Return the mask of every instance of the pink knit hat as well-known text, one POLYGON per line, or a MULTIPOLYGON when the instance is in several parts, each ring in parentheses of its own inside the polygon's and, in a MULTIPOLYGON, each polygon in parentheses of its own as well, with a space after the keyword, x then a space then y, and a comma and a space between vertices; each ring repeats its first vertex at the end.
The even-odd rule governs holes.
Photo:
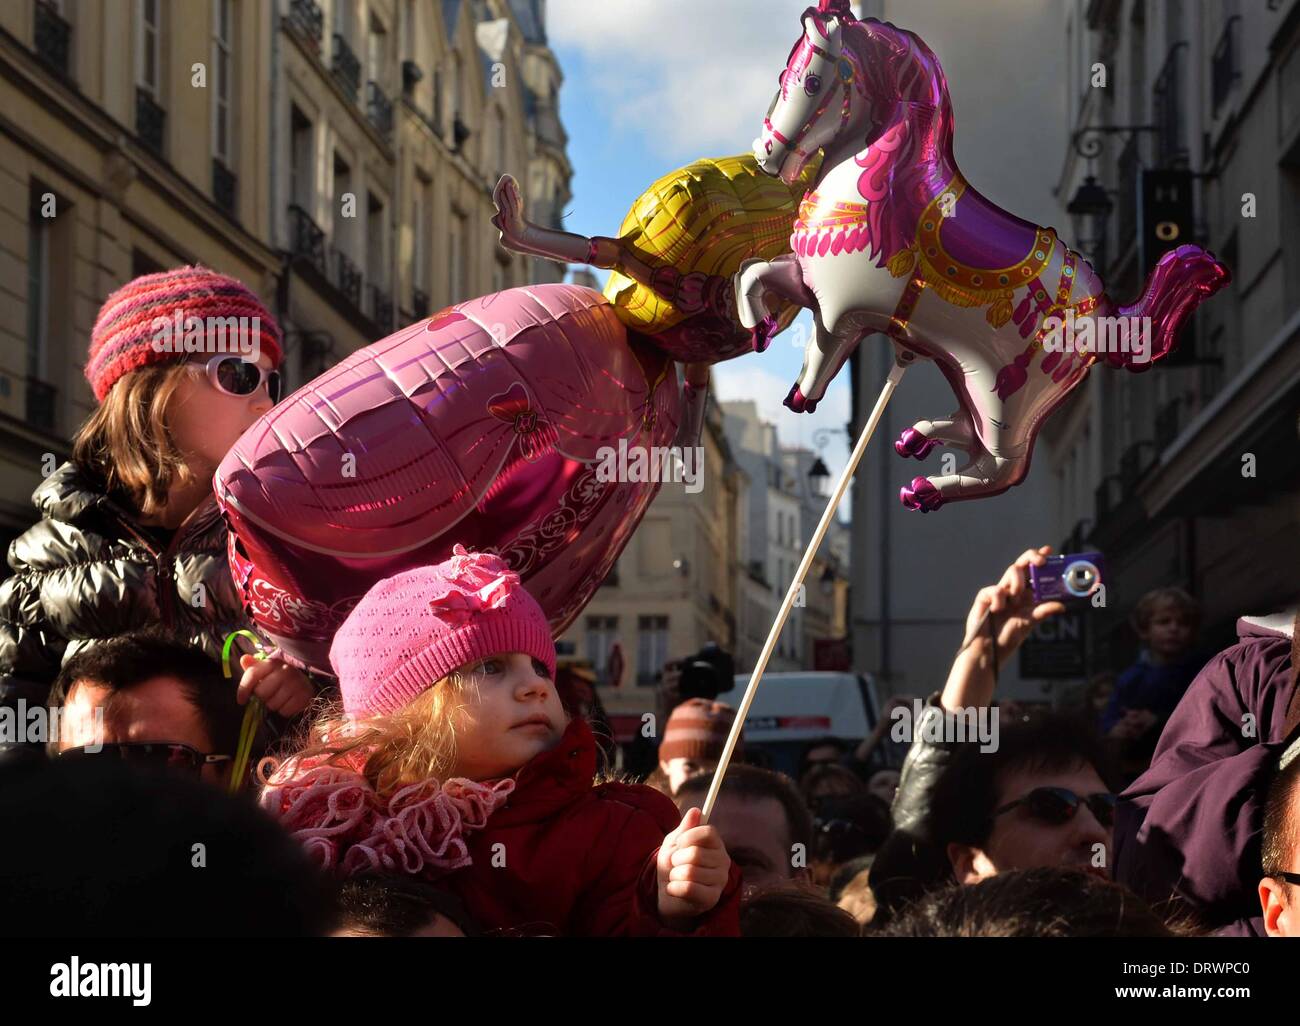
POLYGON ((115 382, 125 374, 150 364, 180 362, 187 358, 184 351, 154 345, 158 320, 171 321, 179 313, 182 326, 188 318, 243 318, 251 329, 255 326, 259 351, 270 356, 273 366, 278 366, 282 358, 280 325, 248 286, 235 279, 196 265, 140 276, 120 287, 104 301, 93 328, 85 374, 98 401, 103 402, 115 382))
POLYGON ((468 552, 458 543, 451 558, 437 566, 413 569, 379 582, 370 589, 340 627, 330 649, 330 662, 339 680, 346 714, 361 716, 387 714, 399 709, 456 669, 492 655, 521 652, 543 661, 554 679, 556 654, 547 617, 505 562, 495 555, 468 552))

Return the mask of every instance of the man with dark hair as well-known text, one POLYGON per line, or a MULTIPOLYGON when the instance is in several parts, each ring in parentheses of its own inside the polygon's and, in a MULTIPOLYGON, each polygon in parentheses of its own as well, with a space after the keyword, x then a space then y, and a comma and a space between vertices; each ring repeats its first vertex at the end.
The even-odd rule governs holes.
POLYGON ((462 937, 478 932, 470 929, 466 912, 457 897, 410 876, 382 876, 349 879, 340 885, 338 900, 341 922, 334 936, 362 937, 462 937))
MULTIPOLYGON (((732 860, 741 868, 746 895, 768 887, 808 882, 808 862, 813 834, 812 817, 793 782, 782 774, 752 766, 732 764, 726 775, 709 822, 721 833, 732 860)), ((701 807, 712 784, 713 773, 705 773, 688 778, 677 791, 676 800, 683 813, 691 807, 701 807)))
POLYGON ((129 760, 148 764, 179 766, 218 786, 227 785, 244 711, 236 702, 236 681, 224 679, 218 666, 201 651, 156 632, 140 631, 108 640, 68 660, 50 691, 50 708, 59 710, 59 735, 49 743, 53 754, 129 760))
POLYGON ((1059 868, 1039 868, 1013 871, 986 878, 970 886, 949 886, 930 892, 882 928, 869 931, 868 936, 911 937, 1168 937, 1176 934, 1150 906, 1122 886, 1059 868))
POLYGON ((0 823, 22 827, 0 847, 0 935, 24 937, 213 937, 322 936, 333 927, 332 891, 303 848, 253 804, 180 774, 147 772, 122 760, 26 759, 0 766, 0 823))
POLYGON ((1258 887, 1265 931, 1269 937, 1300 937, 1300 739, 1281 756, 1279 769, 1270 786, 1265 806, 1262 845, 1262 864, 1263 876, 1258 887))

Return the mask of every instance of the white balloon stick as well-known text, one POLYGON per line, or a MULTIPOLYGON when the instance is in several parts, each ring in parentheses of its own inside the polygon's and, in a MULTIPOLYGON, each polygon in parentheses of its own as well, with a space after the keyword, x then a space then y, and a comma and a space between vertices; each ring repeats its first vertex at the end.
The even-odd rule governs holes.
POLYGON ((799 590, 860 461, 891 397, 912 358, 910 353, 900 350, 900 357, 891 370, 874 407, 839 479, 818 525, 801 561, 756 664, 739 707, 702 810, 701 823, 707 823, 716 801, 727 769, 761 679, 799 590))

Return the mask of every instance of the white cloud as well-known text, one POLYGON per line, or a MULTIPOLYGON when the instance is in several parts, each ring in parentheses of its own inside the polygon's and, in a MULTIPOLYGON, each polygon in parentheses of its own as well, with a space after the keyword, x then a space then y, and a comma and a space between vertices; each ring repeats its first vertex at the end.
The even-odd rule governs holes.
POLYGON ((721 155, 746 152, 757 134, 791 46, 802 33, 800 18, 806 4, 761 0, 757 13, 754 0, 550 0, 547 30, 552 46, 577 49, 587 68, 587 79, 600 95, 576 100, 600 106, 618 131, 641 133, 648 147, 668 159, 691 159, 702 154, 721 155))

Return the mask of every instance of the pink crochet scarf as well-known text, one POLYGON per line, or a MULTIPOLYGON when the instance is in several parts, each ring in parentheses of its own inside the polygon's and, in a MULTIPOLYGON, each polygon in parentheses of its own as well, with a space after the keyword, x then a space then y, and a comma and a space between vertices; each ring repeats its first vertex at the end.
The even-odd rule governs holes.
POLYGON ((457 777, 441 784, 435 778, 401 788, 384 801, 360 772, 348 767, 329 764, 321 757, 310 761, 290 759, 272 775, 259 801, 324 870, 344 876, 405 874, 431 879, 472 863, 463 835, 483 828, 492 812, 504 803, 516 784, 510 778, 483 784, 457 777))

